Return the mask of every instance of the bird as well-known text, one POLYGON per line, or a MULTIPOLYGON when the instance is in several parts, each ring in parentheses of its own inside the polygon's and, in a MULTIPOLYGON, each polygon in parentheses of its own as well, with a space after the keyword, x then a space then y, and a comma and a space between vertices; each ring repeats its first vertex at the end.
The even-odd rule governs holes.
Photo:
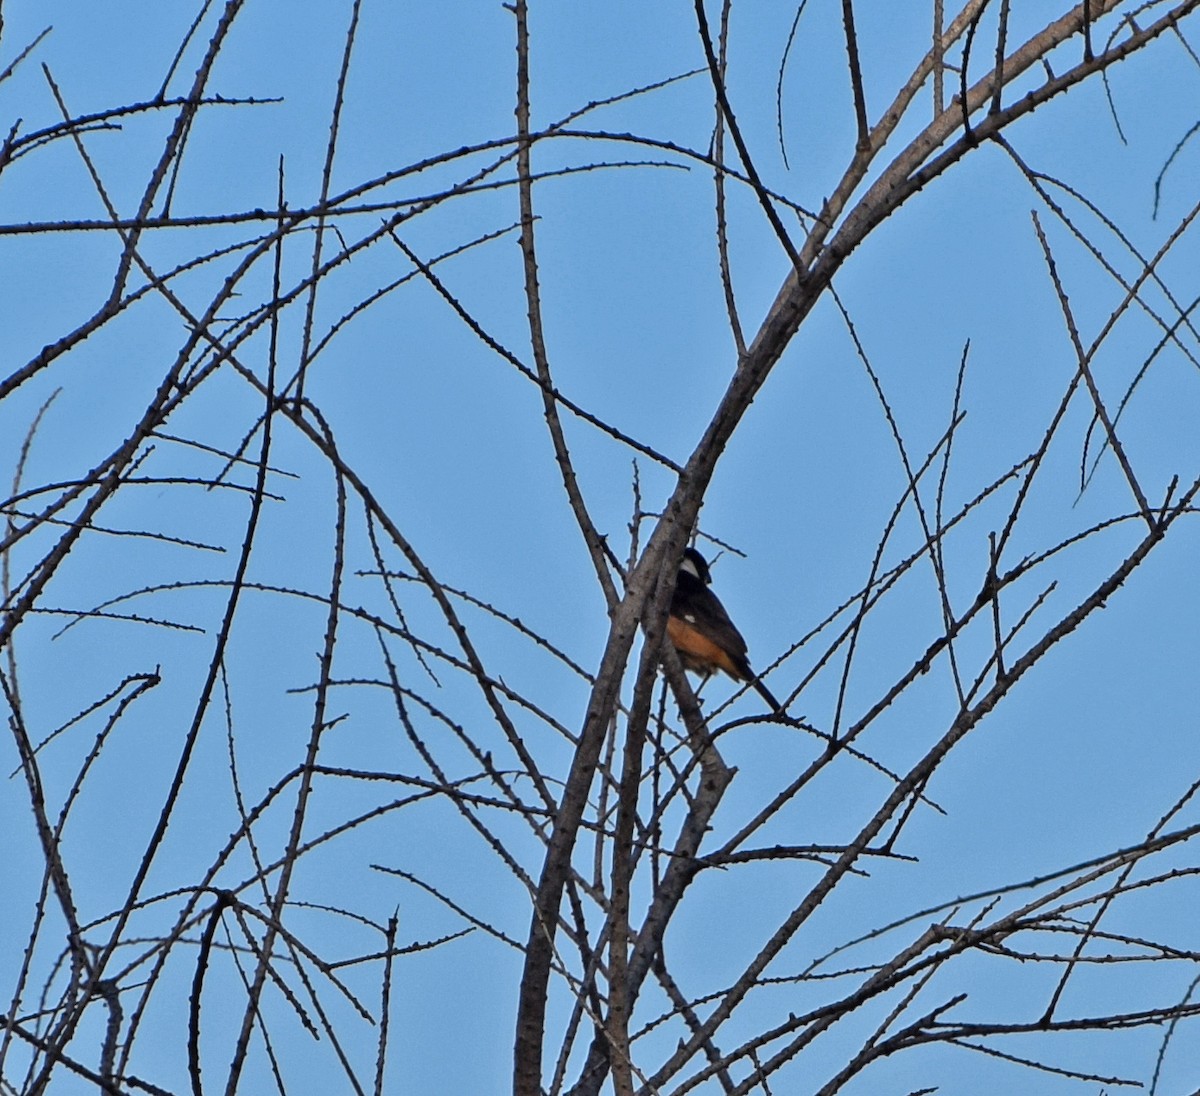
POLYGON ((678 652, 685 669, 708 676, 720 669, 736 681, 751 683, 776 714, 782 714, 784 709, 750 667, 747 657, 747 644, 718 598, 709 588, 711 577, 708 563, 696 548, 687 547, 681 559, 667 621, 667 635, 678 652))

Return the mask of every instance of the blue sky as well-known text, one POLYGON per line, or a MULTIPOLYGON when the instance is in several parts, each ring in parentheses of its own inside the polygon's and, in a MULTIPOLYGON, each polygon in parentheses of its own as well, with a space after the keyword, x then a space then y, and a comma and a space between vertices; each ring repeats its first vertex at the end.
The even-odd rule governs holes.
MULTIPOLYGON (((1137 843, 1197 776, 1195 531, 1184 520, 1119 593, 1027 677, 940 768, 927 792, 947 813, 917 809, 898 851, 914 857, 847 880, 782 956, 782 976, 876 924, 1137 843)), ((593 671, 608 633, 604 603, 564 496, 535 387, 480 342, 418 276, 342 327, 310 368, 308 390, 353 466, 439 578, 514 616, 593 671)), ((963 347, 970 344, 945 506, 950 513, 1036 448, 1077 366, 1030 216, 1038 211, 1085 342, 1093 338, 1124 292, 1043 205, 1001 148, 982 146, 879 227, 838 273, 835 284, 917 464, 947 429, 963 347)), ((535 187, 546 336, 557 385, 574 401, 677 462, 689 456, 736 365, 715 258, 712 171, 684 155, 566 137, 536 147, 537 170, 576 169, 535 187)), ((714 584, 765 668, 860 588, 906 479, 886 420, 839 311, 827 294, 803 325, 724 453, 702 511, 703 532, 737 548, 715 562, 714 584)), ((161 668, 162 684, 130 708, 74 804, 64 843, 82 919, 101 918, 123 899, 172 774, 228 595, 210 585, 142 593, 117 608, 191 628, 90 619, 55 639, 62 615, 32 616, 15 634, 24 716, 38 741, 130 674, 161 668)), ((501 4, 399 6, 364 3, 331 185, 337 195, 410 163, 514 132, 514 21, 501 4)), ((192 133, 171 206, 176 217, 274 207, 281 156, 290 208, 316 203, 349 5, 248 3, 213 74, 211 94, 279 101, 207 108, 192 133)), ((1196 151, 1188 144, 1167 175, 1154 217, 1154 177, 1193 123, 1200 72, 1179 41, 1166 36, 1110 76, 1123 141, 1098 78, 1021 120, 1006 135, 1030 166, 1078 187, 1150 255, 1195 203, 1196 151)), ((426 892, 370 865, 410 871, 518 941, 529 931, 527 893, 443 800, 402 808, 306 856, 292 891, 296 900, 343 906, 381 923, 397 910, 402 945, 435 940, 466 925, 426 892)), ((794 8, 734 11, 729 90, 766 185, 813 209, 834 187, 853 153, 853 114, 836 5, 812 5, 804 12, 783 82, 784 165, 776 130, 775 87, 794 8)), ((178 314, 151 295, 0 402, 0 476, 9 476, 36 408, 59 390, 30 451, 27 487, 80 478, 125 439, 187 336, 178 314)), ((520 955, 480 932, 397 961, 390 1082, 396 1091, 506 1092, 520 955)), ((155 97, 194 12, 191 5, 124 4, 120 13, 45 0, 5 6, 0 69, 47 25, 54 29, 0 92, 5 122, 28 134, 60 118, 40 65, 46 64, 75 115, 155 97)), ((81 610, 164 583, 229 582, 246 522, 247 493, 161 482, 127 485, 102 512, 102 524, 198 541, 224 552, 99 533, 84 537, 41 598, 42 608, 81 610)), ((547 126, 584 105, 699 68, 704 61, 689 5, 536 5, 532 14, 534 127, 547 126)), ((319 600, 247 590, 226 661, 239 779, 251 803, 303 757, 326 612, 319 600)), ((94 311, 107 295, 120 243, 109 232, 0 235, 0 340, 6 376, 94 311)), ((803 862, 702 875, 667 944, 695 996, 729 983, 816 876, 803 862)), ((281 417, 249 579, 269 587, 328 593, 336 485, 323 457, 281 417)), ((398 723, 374 629, 344 614, 323 763, 427 777, 398 723)), ((1008 550, 1008 566, 1134 507, 1111 454, 1080 497, 1077 474, 1090 408, 1075 398, 1008 550)), ((1176 349, 1159 357, 1121 419, 1120 434, 1151 502, 1197 477, 1196 368, 1176 349)), ((193 884, 237 825, 222 695, 217 696, 147 894, 193 884)), ((926 561, 871 614, 849 681, 846 722, 864 712, 940 633, 938 594, 926 561)), ((517 238, 511 231, 439 265, 439 276, 496 340, 531 362, 517 238)), ((0 173, 3 224, 105 217, 74 145, 61 141, 27 153, 0 173)), ((507 626, 468 606, 462 611, 491 673, 576 731, 586 705, 586 684, 507 626)), ((793 728, 752 723, 723 736, 723 756, 740 771, 713 829, 719 843, 812 758, 816 744, 793 728)), ((760 842, 838 844, 852 839, 890 785, 849 761, 834 766, 764 831, 760 842)), ((1023 1092, 1058 1094, 1075 1086, 959 1050, 898 1054, 847 1091, 997 1091, 1020 1076, 1023 1092)), ((645 135, 704 152, 713 126, 711 85, 704 73, 585 115, 576 128, 645 135)), ((1008 626, 1053 583, 1029 641, 1094 587, 1141 535, 1129 520, 1057 556, 1013 589, 1008 626)), ((11 779, 0 799, 11 881, 0 900, 0 985, 13 985, 41 872, 24 783, 11 779)), ((565 429, 592 514, 619 558, 627 555, 634 453, 570 416, 565 429)), ((942 734, 957 705, 943 660, 874 726, 859 745, 901 772, 942 734)), ((924 6, 859 6, 865 85, 873 120, 927 46, 924 6)), ((754 332, 788 267, 751 193, 730 188, 731 258, 743 325, 754 332)), ((427 260, 518 220, 516 190, 508 186, 446 201, 401 227, 403 242, 427 260)), ((163 110, 84 139, 118 210, 132 216, 173 115, 163 110)), ((163 432, 232 450, 255 424, 263 399, 226 367, 191 396, 163 432)), ((155 1034, 141 1034, 133 1071, 175 1092, 187 1088, 180 1054, 195 950, 185 946, 155 996, 155 1034)), ((429 675, 407 647, 390 641, 402 682, 443 707, 504 768, 514 763, 470 681, 442 663, 429 675)), ((313 317, 318 338, 367 295, 412 269, 385 238, 324 279, 313 317)), ((958 612, 973 601, 1014 493, 1003 490, 947 540, 947 586, 958 612)), ((966 1013, 1036 1018, 1055 976, 977 958, 966 1013)), ((1046 1053, 1061 1066, 1150 1079, 1161 1032, 1140 1030, 1101 1040, 1065 1039, 1046 1053)), ((1196 948, 1192 882, 1118 904, 1108 928, 1196 948)), ((1182 998, 1189 979, 1174 968, 1132 979, 1080 974, 1067 1007, 1081 1014, 1182 998)), ((1161 336, 1156 324, 1132 308, 1094 359, 1098 384, 1114 406, 1161 336)), ((279 1045, 294 1090, 340 1090, 336 1060, 274 999, 279 1045)), ((343 604, 392 619, 359 507, 350 505, 343 604)), ((405 794, 379 781, 323 780, 313 797, 312 833, 405 794)), ((143 250, 157 270, 265 230, 244 225, 155 230, 143 250)), ((378 934, 343 917, 295 909, 296 928, 329 959, 379 950, 378 934)), ((40 755, 53 818, 101 724, 93 718, 61 736, 40 755)), ((439 192, 490 160, 487 152, 369 191, 364 201, 409 200, 439 192)), ((850 1019, 811 1048, 804 1076, 829 1078, 886 1010, 850 1019)), ((816 987, 762 990, 737 1017, 728 1044, 827 992, 816 987)), ((222 1077, 242 1004, 206 996, 205 1077, 222 1077)), ((151 477, 212 477, 221 460, 162 438, 139 470, 151 477)), ((566 775, 569 744, 533 712, 512 715, 545 774, 566 775)), ((831 727, 841 666, 835 658, 790 710, 831 727)), ((430 599, 404 586, 406 626, 436 646, 453 641, 430 599)), ((777 696, 796 688, 831 642, 822 632, 768 676, 777 696)), ((1162 269, 1180 302, 1196 296, 1194 240, 1185 233, 1162 269)), ((452 776, 478 771, 446 725, 421 717, 421 729, 452 776)), ((224 259, 177 280, 179 296, 201 311, 234 264, 224 259)), ((219 315, 230 322, 270 298, 270 261, 262 261, 219 315)), ((281 314, 279 373, 291 376, 304 338, 304 299, 281 314)), ((670 473, 638 457, 643 509, 656 512, 674 485, 670 473)), ((1139 265, 1074 201, 1069 211, 1130 279, 1139 265)), ((539 849, 518 821, 487 815, 536 879, 539 849)), ((300 231, 284 249, 283 285, 303 279, 312 264, 312 233, 300 231)), ((333 1006, 355 1061, 371 1063, 374 1031, 333 1006)), ((891 567, 923 539, 910 505, 882 557, 891 567)), ((1010 41, 1020 41, 1061 6, 1014 3, 1010 41)), ((13 576, 24 575, 59 534, 43 529, 12 552, 13 576)), ((267 859, 286 837, 291 800, 255 830, 267 859)), ((978 667, 991 650, 991 622, 982 619, 962 642, 964 665, 978 667)), ((213 28, 211 13, 167 90, 184 91, 213 28)), ((387 214, 374 210, 338 218, 343 241, 369 235, 387 214)), ((265 327, 238 354, 262 378, 269 362, 265 327)), ((928 90, 893 139, 899 149, 931 116, 928 90)), ((379 971, 361 967, 347 976, 375 1007, 379 971)), ((1194 1066, 1174 1056, 1163 1082, 1195 1088, 1194 1066)), ((244 844, 219 881, 233 887, 251 870, 244 844)), ((972 72, 983 72, 995 25, 985 19, 972 72)), ((34 968, 47 978, 57 938, 48 929, 34 968)), ((646 1055, 652 1067, 679 1036, 670 1028, 646 1055)), ((168 924, 167 904, 145 915, 145 936, 168 924)), ((72 1048, 87 1061, 99 1028, 83 1030, 72 1048)), ((267 1083, 259 1045, 245 1087, 267 1083)), ((1051 59, 1061 72, 1078 56, 1078 40, 1051 59)), ((709 683, 710 706, 729 696, 728 682, 709 683)), ((1188 846, 1163 861, 1191 867, 1188 846)), ((663 1000, 647 992, 645 1023, 663 1000)), ((732 714, 759 715, 750 696, 732 714)))

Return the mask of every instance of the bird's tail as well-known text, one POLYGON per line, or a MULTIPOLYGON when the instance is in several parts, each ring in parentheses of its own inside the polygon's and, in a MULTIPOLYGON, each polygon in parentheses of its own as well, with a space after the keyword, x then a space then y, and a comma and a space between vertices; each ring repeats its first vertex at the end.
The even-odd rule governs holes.
POLYGON ((783 707, 759 677, 752 675, 750 679, 751 683, 755 689, 777 715, 784 715, 785 712, 783 707))

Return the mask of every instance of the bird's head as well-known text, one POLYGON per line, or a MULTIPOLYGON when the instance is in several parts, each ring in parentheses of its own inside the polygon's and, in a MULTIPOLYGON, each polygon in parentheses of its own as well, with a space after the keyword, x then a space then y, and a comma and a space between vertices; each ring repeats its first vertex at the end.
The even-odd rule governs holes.
POLYGON ((702 555, 695 548, 687 547, 682 557, 679 570, 681 574, 686 573, 706 584, 712 582, 708 564, 702 555))

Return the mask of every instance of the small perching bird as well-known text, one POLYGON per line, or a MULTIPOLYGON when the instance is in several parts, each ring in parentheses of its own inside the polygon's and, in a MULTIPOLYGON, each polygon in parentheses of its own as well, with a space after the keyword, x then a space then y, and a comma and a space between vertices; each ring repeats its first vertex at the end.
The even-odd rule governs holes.
POLYGON ((783 714, 783 708, 751 668, 747 658, 747 644, 717 597, 708 587, 711 579, 708 563, 696 549, 688 547, 682 556, 667 622, 667 634, 679 654, 685 669, 709 676, 720 669, 736 681, 749 682, 777 714, 783 714))

